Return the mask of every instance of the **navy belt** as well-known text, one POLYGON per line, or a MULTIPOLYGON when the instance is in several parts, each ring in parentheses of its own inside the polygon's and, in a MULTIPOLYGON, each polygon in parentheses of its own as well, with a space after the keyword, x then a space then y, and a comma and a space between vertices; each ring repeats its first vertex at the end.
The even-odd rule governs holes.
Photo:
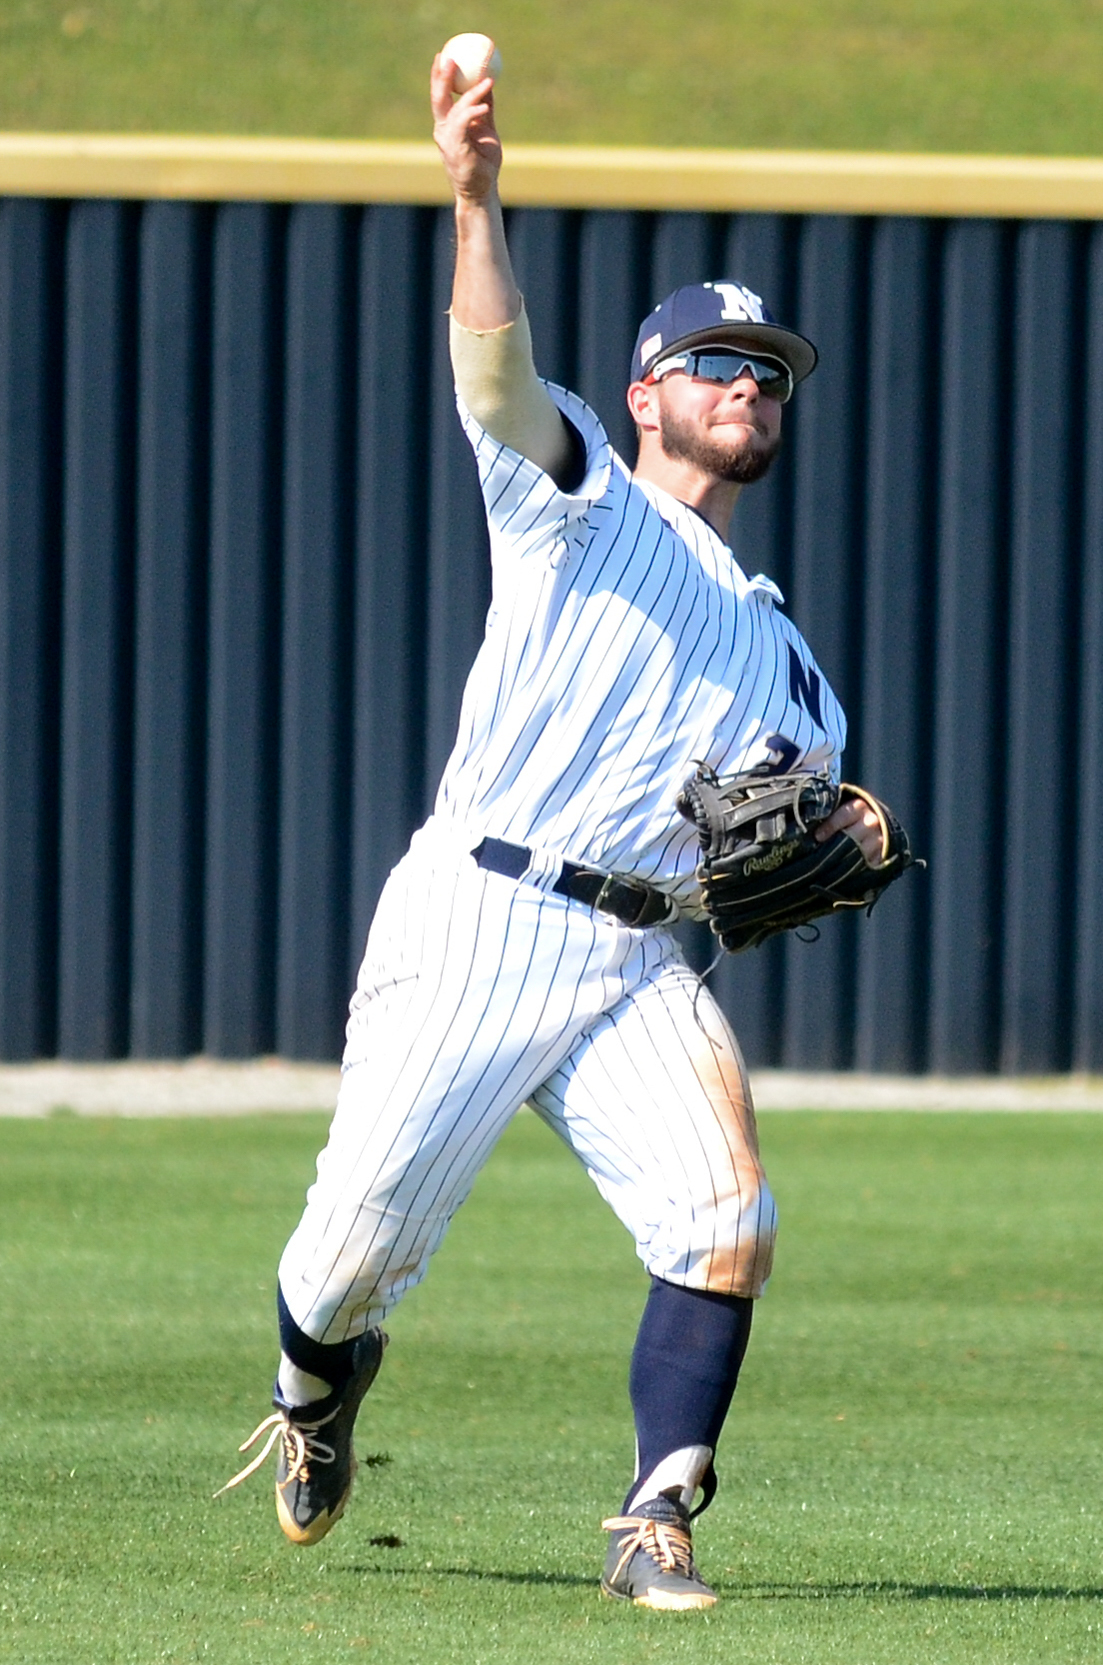
MULTIPOLYGON (((662 892, 642 881, 604 873, 564 860, 560 874, 552 888, 554 892, 580 902, 610 915, 626 926, 641 928, 670 920, 675 912, 672 900, 662 892)), ((527 848, 486 836, 470 854, 481 868, 518 880, 530 865, 531 851, 527 848)))

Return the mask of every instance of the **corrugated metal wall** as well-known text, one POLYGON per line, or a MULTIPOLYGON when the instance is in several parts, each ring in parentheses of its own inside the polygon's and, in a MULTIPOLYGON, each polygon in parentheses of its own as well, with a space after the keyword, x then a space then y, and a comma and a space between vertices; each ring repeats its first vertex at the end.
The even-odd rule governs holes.
MULTIPOLYGON (((0 1056, 336 1056, 347 995, 381 880, 430 802, 488 600, 485 537, 472 464, 452 407, 444 322, 452 261, 450 215, 431 209, 6 200, 0 219, 0 1056)), ((1103 227, 1078 224, 516 210, 509 231, 544 371, 582 391, 626 449, 625 366, 639 316, 677 282, 738 274, 821 345, 822 367, 787 412, 787 450, 772 479, 743 498, 734 533, 744 565, 772 573, 852 716, 847 770, 897 807, 931 867, 892 890, 869 922, 832 921, 814 947, 789 940, 720 966, 713 979, 755 1064, 919 1071, 1103 1068, 1103 873, 1093 839, 1103 811, 1103 227)))

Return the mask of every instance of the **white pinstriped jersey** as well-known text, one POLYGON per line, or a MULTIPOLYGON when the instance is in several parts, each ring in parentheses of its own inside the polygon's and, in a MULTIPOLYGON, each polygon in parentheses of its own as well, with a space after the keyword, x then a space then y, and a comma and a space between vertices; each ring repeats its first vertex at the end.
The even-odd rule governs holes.
POLYGON ((548 388, 586 444, 586 473, 575 493, 563 493, 538 466, 490 438, 460 402, 460 414, 476 456, 490 529, 493 587, 486 634, 465 689, 456 744, 442 779, 434 814, 463 827, 474 843, 485 834, 653 882, 694 912, 697 835, 676 809, 676 793, 699 759, 724 772, 772 763, 778 769, 827 767, 836 775, 846 732, 843 712, 798 630, 779 610, 780 591, 762 574, 748 580, 726 544, 700 515, 650 483, 633 481, 593 412, 575 394, 548 388))

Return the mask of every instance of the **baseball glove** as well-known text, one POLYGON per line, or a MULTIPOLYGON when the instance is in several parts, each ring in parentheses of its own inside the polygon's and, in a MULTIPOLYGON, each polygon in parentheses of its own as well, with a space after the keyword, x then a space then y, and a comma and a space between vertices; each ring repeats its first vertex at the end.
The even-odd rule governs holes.
POLYGON ((696 873, 711 928, 728 952, 739 953, 782 931, 794 929, 843 908, 872 908, 883 890, 915 862, 905 831, 885 805, 861 787, 837 784, 822 772, 771 776, 743 772, 723 779, 706 765, 700 765, 679 794, 678 808, 697 828, 702 851, 696 873), (813 832, 846 797, 858 797, 875 811, 881 827, 881 860, 870 866, 856 841, 845 831, 817 843, 813 832))

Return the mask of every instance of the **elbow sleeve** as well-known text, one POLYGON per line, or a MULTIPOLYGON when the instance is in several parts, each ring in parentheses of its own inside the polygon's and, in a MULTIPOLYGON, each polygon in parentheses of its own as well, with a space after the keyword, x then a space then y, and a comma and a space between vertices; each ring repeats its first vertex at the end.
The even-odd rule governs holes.
POLYGON ((535 371, 528 321, 523 303, 518 319, 496 330, 485 332, 470 331, 450 316, 450 348, 457 393, 478 423, 494 439, 520 453, 556 479, 572 464, 572 446, 563 418, 535 371))

